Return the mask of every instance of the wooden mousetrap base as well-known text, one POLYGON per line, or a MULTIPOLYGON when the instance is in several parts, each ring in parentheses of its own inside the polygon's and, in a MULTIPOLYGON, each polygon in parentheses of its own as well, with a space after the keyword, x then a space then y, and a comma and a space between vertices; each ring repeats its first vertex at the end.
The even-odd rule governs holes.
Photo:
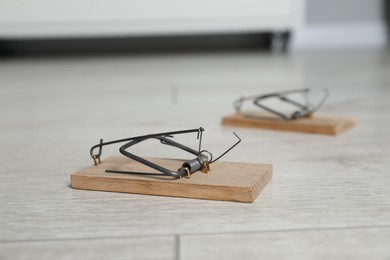
MULTIPOLYGON (((201 199, 246 202, 253 202, 271 179, 272 175, 272 165, 268 164, 233 163, 229 162, 216 162, 210 165, 212 170, 205 174, 199 171, 192 174, 190 179, 185 178, 177 179, 165 176, 146 176, 130 174, 110 173, 106 173, 105 170, 133 171, 136 172, 157 173, 153 169, 123 156, 113 156, 102 161, 102 163, 96 166, 93 165, 83 169, 71 175, 71 184, 72 188, 79 189, 128 193, 166 196, 201 199)), ((169 169, 176 169, 182 166, 183 160, 154 158, 148 159, 169 169)))
POLYGON ((299 132, 329 135, 337 135, 344 132, 358 124, 356 120, 352 118, 341 117, 325 116, 314 115, 310 118, 304 118, 296 120, 288 121, 282 119, 262 112, 249 112, 244 114, 238 113, 225 117, 221 120, 223 125, 270 129, 275 130, 299 132))

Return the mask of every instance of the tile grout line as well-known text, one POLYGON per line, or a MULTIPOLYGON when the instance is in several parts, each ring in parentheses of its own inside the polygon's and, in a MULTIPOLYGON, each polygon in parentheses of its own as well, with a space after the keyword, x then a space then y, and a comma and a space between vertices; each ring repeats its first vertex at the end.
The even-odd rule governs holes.
POLYGON ((174 242, 174 259, 176 260, 180 260, 181 258, 181 254, 180 256, 181 250, 180 239, 180 235, 175 235, 174 242))
POLYGON ((193 236, 214 235, 225 235, 244 234, 263 233, 267 233, 288 232, 301 232, 320 231, 324 231, 331 230, 335 231, 342 230, 354 230, 365 229, 386 228, 390 228, 390 225, 382 225, 374 226, 376 225, 372 226, 363 226, 341 227, 332 227, 318 228, 286 229, 265 230, 239 231, 225 232, 203 233, 196 233, 180 234, 180 236, 193 236))
POLYGON ((224 232, 202 233, 183 233, 179 234, 151 235, 117 236, 112 237, 108 236, 96 237, 76 238, 49 239, 39 239, 35 240, 31 239, 19 240, 0 240, 0 243, 8 243, 41 242, 47 242, 70 241, 93 240, 116 239, 144 238, 163 237, 174 237, 175 245, 178 244, 180 245, 180 237, 185 236, 190 236, 227 235, 241 234, 264 233, 287 232, 304 232, 315 231, 338 230, 352 230, 365 229, 386 228, 390 228, 390 225, 379 225, 377 226, 367 226, 345 227, 337 227, 315 228, 293 229, 282 229, 268 230, 238 231, 224 232))

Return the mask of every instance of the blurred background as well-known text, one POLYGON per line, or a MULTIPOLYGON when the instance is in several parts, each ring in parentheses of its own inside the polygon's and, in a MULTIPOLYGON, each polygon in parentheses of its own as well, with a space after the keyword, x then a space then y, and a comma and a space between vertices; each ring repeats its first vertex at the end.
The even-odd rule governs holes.
POLYGON ((196 50, 219 50, 237 48, 291 51, 318 48, 373 47, 382 47, 386 45, 386 31, 389 27, 389 0, 332 0, 328 1, 314 0, 267 0, 189 1, 167 0, 163 2, 150 0, 144 1, 132 1, 118 0, 112 1, 98 0, 94 1, 86 0, 53 1, 45 0, 27 1, 0 0, 0 52, 2 56, 8 56, 24 54, 68 54, 169 51, 196 50))

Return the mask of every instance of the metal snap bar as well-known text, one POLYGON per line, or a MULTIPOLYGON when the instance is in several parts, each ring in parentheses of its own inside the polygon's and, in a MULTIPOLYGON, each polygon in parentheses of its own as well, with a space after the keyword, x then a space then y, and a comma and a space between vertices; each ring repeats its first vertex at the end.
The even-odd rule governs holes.
POLYGON ((106 169, 106 172, 112 173, 150 175, 164 175, 179 178, 186 175, 189 178, 191 174, 199 170, 200 170, 206 173, 210 170, 210 164, 218 160, 240 143, 241 139, 233 132, 233 133, 239 140, 221 155, 217 159, 213 160, 212 154, 206 150, 201 150, 202 134, 204 130, 201 126, 200 128, 177 131, 152 134, 121 139, 103 143, 102 138, 99 144, 95 145, 90 149, 90 153, 95 165, 101 163, 100 158, 103 146, 109 145, 122 142, 127 142, 119 148, 120 153, 127 157, 145 165, 157 171, 159 173, 151 173, 133 172, 113 170, 106 169), (159 140, 161 144, 172 146, 178 148, 194 155, 196 155, 196 158, 186 162, 176 171, 169 170, 162 166, 127 151, 127 149, 134 145, 149 139, 155 139, 159 140), (172 139, 174 135, 191 133, 196 132, 199 142, 198 151, 174 141, 172 139), (99 148, 99 154, 94 154, 95 148, 99 148))
POLYGON ((303 88, 305 89, 291 90, 278 92, 262 95, 258 95, 245 97, 241 97, 233 103, 237 113, 243 114, 244 116, 257 117, 252 114, 247 114, 242 112, 242 107, 244 102, 252 100, 254 105, 255 105, 266 111, 267 111, 285 120, 296 120, 300 118, 310 118, 315 112, 321 108, 327 99, 329 95, 329 91, 326 89, 324 89, 324 94, 322 98, 316 106, 312 105, 309 101, 309 94, 311 90, 307 88, 303 88), (283 113, 269 106, 264 105, 262 101, 272 99, 270 98, 275 98, 281 101, 289 104, 294 106, 299 109, 290 114, 283 113), (288 97, 293 94, 303 94, 305 99, 305 104, 301 103, 288 97))

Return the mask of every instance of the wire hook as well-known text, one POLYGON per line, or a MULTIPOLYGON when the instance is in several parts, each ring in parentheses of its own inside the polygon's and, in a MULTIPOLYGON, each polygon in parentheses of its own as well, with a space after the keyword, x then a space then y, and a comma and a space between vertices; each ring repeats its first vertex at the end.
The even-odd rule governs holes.
POLYGON ((213 160, 209 162, 210 164, 215 162, 221 158, 225 155, 230 151, 241 142, 241 140, 239 136, 234 132, 232 133, 237 137, 238 141, 227 150, 214 160, 213 160))

